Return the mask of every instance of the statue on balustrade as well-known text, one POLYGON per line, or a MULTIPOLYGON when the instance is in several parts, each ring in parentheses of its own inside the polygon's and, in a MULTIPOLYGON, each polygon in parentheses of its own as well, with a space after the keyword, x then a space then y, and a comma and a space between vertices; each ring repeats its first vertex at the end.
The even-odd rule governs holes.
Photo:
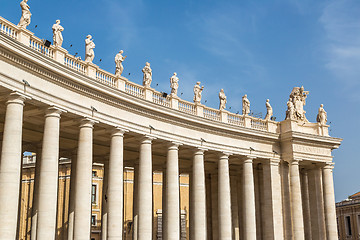
POLYGON ((91 64, 95 56, 94 52, 95 44, 93 41, 92 37, 93 36, 89 35, 86 37, 85 44, 86 42, 85 53, 85 62, 90 62, 91 64))
POLYGON ((115 58, 115 62, 116 66, 115 75, 116 77, 120 77, 122 73, 124 68, 123 67, 122 63, 126 58, 128 56, 125 56, 121 55, 123 54, 123 50, 120 50, 118 54, 116 54, 115 58))
POLYGON ((60 20, 56 20, 56 23, 52 26, 53 34, 53 45, 61 48, 63 41, 62 31, 65 29, 60 25, 60 20))
POLYGON ((248 115, 250 112, 250 102, 247 97, 247 94, 245 94, 242 98, 242 114, 244 115, 248 115))
POLYGON ((322 125, 326 125, 327 121, 327 112, 324 110, 323 105, 324 104, 321 104, 319 110, 318 109, 317 122, 320 123, 322 125))
POLYGON ((146 64, 144 68, 142 69, 143 75, 143 86, 148 87, 150 87, 152 80, 152 69, 150 67, 150 63, 148 62, 146 62, 146 64))
POLYGON ((269 99, 266 100, 266 105, 267 113, 265 117, 265 120, 270 120, 273 114, 273 110, 269 102, 269 99))
MULTIPOLYGON (((304 87, 302 86, 301 88, 297 87, 294 87, 290 95, 290 97, 289 101, 292 102, 294 108, 294 112, 292 118, 289 116, 288 115, 286 119, 291 118, 289 119, 294 119, 299 121, 308 122, 308 121, 305 116, 306 110, 305 112, 304 107, 306 104, 306 100, 307 96, 309 93, 308 91, 304 91, 304 87)), ((288 111, 289 109, 289 103, 288 105, 288 111)))
POLYGON ((225 94, 223 89, 221 89, 219 93, 219 98, 220 102, 219 106, 219 110, 224 110, 226 108, 227 98, 225 94))
POLYGON ((295 110, 294 105, 291 98, 290 98, 288 102, 287 101, 287 105, 286 118, 284 119, 293 119, 291 120, 295 119, 295 110))
POLYGON ((179 77, 178 79, 177 74, 175 71, 173 75, 170 79, 171 95, 172 97, 177 96, 177 91, 179 86, 178 81, 179 83, 179 77))
POLYGON ((193 100, 195 102, 193 103, 200 104, 202 96, 202 92, 204 88, 204 86, 200 87, 200 83, 202 82, 197 82, 195 86, 194 87, 193 92, 194 90, 194 96, 193 100))
POLYGON ((30 11, 30 6, 27 4, 28 0, 23 0, 20 4, 22 11, 22 15, 20 20, 18 26, 26 29, 27 26, 30 25, 31 19, 31 15, 32 15, 30 11))

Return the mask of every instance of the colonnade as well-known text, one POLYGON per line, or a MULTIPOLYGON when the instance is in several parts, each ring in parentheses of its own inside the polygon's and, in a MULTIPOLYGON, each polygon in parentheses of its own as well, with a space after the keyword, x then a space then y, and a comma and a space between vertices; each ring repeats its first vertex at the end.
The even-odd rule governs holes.
MULTIPOLYGON (((231 174, 229 158, 233 153, 225 152, 218 152, 217 167, 217 190, 216 197, 217 225, 213 224, 212 229, 216 228, 218 239, 244 239, 248 240, 263 239, 316 239, 310 236, 325 236, 319 239, 337 240, 334 192, 331 163, 319 164, 307 174, 308 166, 301 167, 299 158, 285 161, 273 158, 258 160, 262 168, 261 194, 256 193, 256 169, 254 156, 238 156, 240 164, 235 173, 231 174), (318 228, 313 230, 314 224, 308 225, 309 219, 311 223, 318 221, 318 228), (259 215, 263 221, 259 223, 259 215), (325 222, 320 222, 323 217, 325 222), (263 197, 259 200, 259 194, 263 197)), ((0 167, 0 239, 16 239, 18 215, 18 206, 22 153, 22 138, 23 108, 27 97, 20 93, 14 92, 9 95, 6 107, 0 167)), ((60 123, 61 115, 65 110, 55 106, 49 106, 46 111, 40 162, 37 166, 35 179, 36 183, 35 192, 37 215, 32 224, 32 234, 38 240, 54 239, 56 228, 56 216, 60 123)), ((91 191, 93 152, 93 128, 98 122, 90 118, 83 118, 80 122, 77 150, 72 159, 71 184, 68 239, 81 240, 88 240, 91 233, 91 191)), ((106 226, 105 230, 106 239, 122 239, 124 202, 123 195, 124 135, 127 131, 118 127, 112 127, 110 138, 110 151, 107 174, 106 226)), ((135 166, 134 209, 134 240, 150 240, 153 235, 152 149, 153 135, 144 135, 139 140, 139 162, 135 166)), ((207 216, 208 206, 204 155, 207 149, 194 145, 190 178, 190 239, 203 240, 208 239, 209 226, 207 216)), ((164 195, 164 239, 180 239, 179 147, 182 143, 169 141, 167 148, 164 195)))

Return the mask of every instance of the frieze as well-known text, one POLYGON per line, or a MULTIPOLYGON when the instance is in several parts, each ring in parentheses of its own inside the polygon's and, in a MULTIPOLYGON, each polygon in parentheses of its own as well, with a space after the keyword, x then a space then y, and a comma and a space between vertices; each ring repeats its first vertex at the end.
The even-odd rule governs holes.
POLYGON ((293 151, 296 152, 308 153, 313 154, 322 155, 326 155, 331 156, 331 151, 328 149, 323 148, 319 147, 310 146, 304 145, 294 144, 293 147, 293 151))

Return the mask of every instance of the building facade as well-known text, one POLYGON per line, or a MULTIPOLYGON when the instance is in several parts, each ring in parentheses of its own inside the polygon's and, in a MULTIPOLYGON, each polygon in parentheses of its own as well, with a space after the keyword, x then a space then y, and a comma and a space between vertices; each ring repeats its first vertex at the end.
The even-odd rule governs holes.
POLYGON ((312 123, 307 120, 303 109, 308 92, 297 86, 291 91, 285 121, 277 122, 270 119, 270 106, 266 120, 249 116, 250 103, 245 94, 243 98, 244 109, 241 115, 224 110, 224 97, 220 111, 201 104, 201 92, 204 88, 197 82, 194 88, 194 103, 179 98, 172 87, 173 94, 166 95, 150 87, 152 74, 149 62, 143 70, 144 74, 143 85, 136 84, 121 76, 106 72, 92 62, 94 55, 91 35, 87 37, 86 62, 73 56, 65 49, 43 42, 26 28, 26 17, 22 20, 25 27, 17 26, 0 17, 0 126, 1 137, 0 184, 0 239, 15 239, 29 230, 35 240, 61 239, 88 240, 92 235, 91 226, 95 223, 103 239, 124 239, 124 232, 130 231, 134 240, 162 239, 178 239, 183 237, 183 225, 188 226, 187 237, 192 240, 213 239, 296 239, 338 239, 332 170, 333 164, 332 150, 340 147, 341 139, 329 136, 325 110, 321 106, 317 123, 312 123), (33 187, 21 187, 22 154, 25 151, 37 153, 34 173, 22 174, 29 179, 34 178, 33 187), (24 194, 30 195, 32 210, 22 214, 20 200, 24 194), (103 187, 93 185, 96 178, 93 173, 94 166, 102 166, 104 170, 97 177, 103 176, 103 187), (133 187, 123 183, 131 179, 126 169, 133 169, 133 187), (99 193, 98 197, 104 199, 101 206, 94 203, 94 191, 99 193), (188 188, 182 188, 181 176, 188 176, 188 188), (71 163, 63 166, 58 162, 60 158, 71 159, 71 163), (28 219, 23 228, 19 227, 20 219, 28 219), (165 184, 157 185, 161 177, 165 184), (132 194, 126 195, 130 187, 132 194))
POLYGON ((348 197, 349 198, 340 202, 336 203, 336 207, 337 219, 339 239, 342 240, 353 240, 360 239, 360 191, 348 197))

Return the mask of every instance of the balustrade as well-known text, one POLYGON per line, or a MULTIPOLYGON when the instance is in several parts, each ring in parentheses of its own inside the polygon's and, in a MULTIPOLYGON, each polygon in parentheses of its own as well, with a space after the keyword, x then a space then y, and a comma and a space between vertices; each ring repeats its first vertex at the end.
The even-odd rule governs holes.
POLYGON ((46 56, 52 58, 54 58, 54 50, 52 45, 49 46, 51 47, 46 47, 41 39, 38 38, 34 36, 31 36, 29 46, 36 51, 37 51, 46 56))
POLYGON ((244 127, 244 117, 241 115, 230 113, 228 115, 228 122, 229 124, 238 125, 244 127))
POLYGON ((162 93, 157 92, 153 92, 153 102, 167 107, 170 107, 170 103, 168 98, 163 96, 162 93))
POLYGON ((203 113, 205 118, 217 121, 218 121, 222 120, 220 118, 220 111, 218 110, 206 107, 204 107, 203 113))
POLYGON ((77 58, 67 53, 64 59, 64 64, 68 67, 77 71, 83 74, 85 74, 86 70, 86 67, 83 61, 79 58, 77 58))
POLYGON ((8 36, 9 36, 14 39, 17 40, 17 33, 18 29, 16 25, 13 24, 5 19, 1 17, 0 18, 0 32, 8 36))
POLYGON ((129 82, 128 82, 126 82, 125 85, 125 92, 126 92, 132 95, 140 98, 144 98, 144 91, 143 86, 133 83, 129 82))
POLYGON ((196 109, 194 104, 183 100, 179 100, 178 105, 178 109, 183 112, 190 113, 188 114, 196 115, 196 109))
POLYGON ((96 72, 96 80, 97 80, 103 83, 112 87, 116 87, 116 83, 115 76, 112 74, 101 69, 98 69, 96 72))

